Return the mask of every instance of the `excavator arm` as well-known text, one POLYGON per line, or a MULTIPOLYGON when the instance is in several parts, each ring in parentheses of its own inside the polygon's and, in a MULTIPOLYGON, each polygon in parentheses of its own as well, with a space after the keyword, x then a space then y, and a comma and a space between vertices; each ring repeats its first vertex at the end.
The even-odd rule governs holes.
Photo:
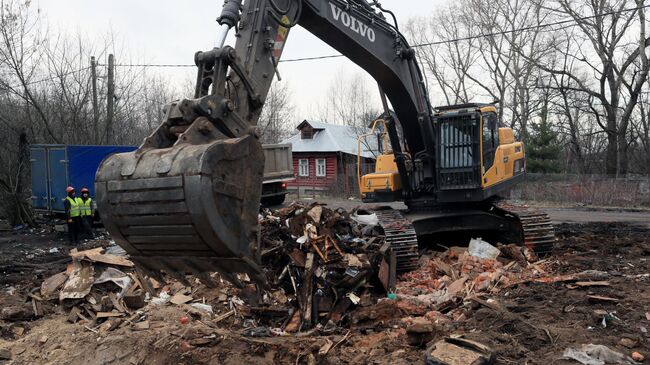
POLYGON ((255 129, 266 97, 274 77, 279 77, 277 66, 291 28, 299 24, 367 71, 387 94, 402 127, 404 144, 395 137, 391 140, 406 195, 414 189, 412 175, 415 168, 404 156, 416 156, 427 168, 420 168, 432 181, 435 157, 431 107, 415 54, 395 24, 387 21, 380 6, 361 0, 248 0, 226 0, 220 18, 216 48, 194 55, 198 71, 194 98, 173 102, 167 106, 165 120, 142 144, 135 152, 113 155, 102 162, 96 177, 97 202, 104 224, 116 241, 147 274, 156 276, 163 270, 182 281, 189 272, 210 284, 209 273, 216 271, 235 284, 240 284, 236 273, 246 273, 259 284, 266 281, 259 263, 259 233, 257 220, 263 175, 264 157, 255 129), (226 36, 234 27, 237 39, 235 47, 224 46, 226 36), (409 150, 402 152, 402 144, 409 150))

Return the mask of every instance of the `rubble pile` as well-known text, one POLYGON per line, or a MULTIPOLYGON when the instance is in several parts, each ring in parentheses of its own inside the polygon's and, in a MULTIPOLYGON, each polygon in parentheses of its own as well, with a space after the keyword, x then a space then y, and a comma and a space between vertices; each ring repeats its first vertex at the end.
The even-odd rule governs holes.
MULTIPOLYGON (((212 281, 218 283, 217 288, 210 288, 191 277, 189 287, 167 275, 163 276, 164 281, 149 277, 140 272, 118 246, 100 247, 82 251, 74 249, 69 252, 72 261, 65 271, 45 279, 39 288, 30 294, 30 301, 20 308, 3 309, 3 319, 23 320, 41 317, 47 312, 63 311, 71 323, 79 322, 92 331, 107 332, 125 325, 137 328, 147 327, 147 314, 167 305, 179 306, 197 318, 206 318, 214 323, 224 321, 239 328, 244 336, 261 337, 306 331, 316 326, 320 329, 334 329, 346 321, 348 311, 363 302, 367 305, 377 296, 386 295, 378 276, 382 261, 386 265, 389 248, 379 236, 365 237, 362 231, 369 232, 373 231, 356 222, 343 209, 333 210, 317 204, 306 206, 295 204, 275 212, 266 210, 259 213, 262 232, 261 258, 268 278, 268 288, 261 290, 245 275, 238 275, 243 288, 239 288, 224 280, 216 273, 211 275, 212 281)), ((387 267, 384 271, 394 273, 395 267, 387 267)))
POLYGON ((284 308, 290 317, 283 330, 287 332, 297 332, 317 325, 334 327, 341 324, 350 308, 373 301, 375 296, 389 290, 388 275, 395 272, 395 267, 388 265, 390 248, 372 225, 365 225, 357 222, 358 212, 353 215, 342 209, 332 210, 317 204, 308 205, 293 204, 289 207, 273 212, 266 210, 260 214, 262 234, 262 263, 267 271, 269 282, 274 289, 271 296, 288 298, 284 308))
MULTIPOLYGON (((264 286, 238 274, 238 283, 230 283, 214 272, 209 279, 190 277, 181 282, 170 275, 149 277, 137 268, 123 250, 106 240, 95 240, 82 249, 61 248, 59 252, 50 254, 60 263, 47 271, 33 271, 38 277, 7 288, 0 310, 0 359, 21 359, 16 363, 65 362, 71 357, 78 363, 204 363, 213 360, 222 363, 254 363, 265 358, 266 363, 350 363, 403 364, 421 362, 436 364, 478 362, 489 364, 502 358, 523 359, 529 351, 542 351, 559 343, 550 358, 592 361, 593 352, 606 353, 630 364, 646 355, 647 323, 650 319, 643 298, 632 294, 648 281, 646 256, 650 243, 638 244, 643 238, 631 238, 604 261, 593 260, 594 247, 580 236, 570 247, 553 256, 538 257, 527 248, 509 244, 491 244, 477 237, 465 247, 446 247, 430 244, 441 250, 421 252, 418 269, 397 275, 394 256, 374 215, 360 210, 350 212, 317 204, 294 204, 275 211, 260 211, 261 244, 258 253, 268 284, 264 286), (592 336, 606 334, 616 341, 593 345, 592 336)), ((609 247, 610 238, 601 240, 600 247, 609 247)))
POLYGON ((547 261, 538 259, 536 255, 527 249, 514 245, 501 245, 497 248, 483 241, 479 241, 485 246, 491 247, 496 254, 496 258, 484 258, 473 255, 472 247, 452 247, 444 252, 433 253, 421 258, 422 265, 420 269, 402 275, 397 285, 398 306, 410 314, 438 318, 442 315, 457 321, 465 318, 463 304, 472 301, 481 301, 480 297, 484 295, 492 295, 515 284, 545 277, 550 270, 546 267, 547 261))

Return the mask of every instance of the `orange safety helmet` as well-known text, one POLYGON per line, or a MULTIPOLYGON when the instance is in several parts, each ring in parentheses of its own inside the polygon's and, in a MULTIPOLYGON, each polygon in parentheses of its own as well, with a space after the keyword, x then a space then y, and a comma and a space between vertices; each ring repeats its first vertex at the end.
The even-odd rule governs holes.
POLYGON ((89 193, 89 189, 87 187, 83 187, 81 190, 81 193, 89 193))
POLYGON ((66 189, 66 193, 69 193, 75 191, 74 187, 70 186, 69 185, 66 189))

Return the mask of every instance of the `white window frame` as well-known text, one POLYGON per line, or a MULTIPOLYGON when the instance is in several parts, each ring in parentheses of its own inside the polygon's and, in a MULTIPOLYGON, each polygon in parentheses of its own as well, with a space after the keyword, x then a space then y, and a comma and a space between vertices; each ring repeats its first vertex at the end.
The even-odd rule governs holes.
POLYGON ((309 177, 309 159, 299 159, 298 164, 299 176, 302 177, 309 177))
POLYGON ((326 167, 327 167, 326 163, 326 159, 316 159, 316 176, 319 177, 326 177, 327 173, 326 167))

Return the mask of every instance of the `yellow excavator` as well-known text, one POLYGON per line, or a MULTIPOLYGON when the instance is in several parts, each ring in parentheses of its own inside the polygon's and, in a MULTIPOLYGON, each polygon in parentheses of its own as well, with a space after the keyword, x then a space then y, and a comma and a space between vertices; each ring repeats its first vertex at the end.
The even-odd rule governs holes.
POLYGON ((194 98, 169 103, 164 121, 135 152, 114 155, 103 161, 96 175, 97 204, 107 230, 143 271, 155 276, 162 270, 182 280, 188 272, 209 283, 209 272, 217 271, 225 278, 239 285, 236 273, 245 273, 260 284, 266 281, 259 263, 259 230, 257 221, 264 168, 264 156, 255 128, 273 79, 280 76, 278 65, 291 28, 299 25, 334 48, 368 72, 379 84, 386 111, 389 101, 394 112, 384 118, 391 153, 380 158, 376 173, 363 178, 361 183, 365 201, 402 200, 409 208, 405 212, 387 208, 376 213, 397 258, 397 270, 405 271, 416 267, 418 254, 417 238, 437 233, 466 231, 493 233, 508 242, 518 242, 542 250, 552 243, 552 226, 545 215, 518 208, 511 209, 493 197, 523 178, 525 166, 523 144, 514 141, 512 131, 498 127, 495 108, 491 105, 471 104, 433 108, 415 52, 401 33, 394 15, 375 1, 353 0, 226 0, 218 21, 219 25, 215 48, 194 56, 198 71, 194 98), (236 33, 235 48, 225 45, 226 36, 234 29, 236 33))
MULTIPOLYGON (((482 201, 491 197, 495 192, 504 190, 523 178, 525 170, 525 155, 523 143, 515 140, 512 128, 498 128, 497 106, 488 104, 467 104, 437 108, 433 118, 440 125, 438 145, 440 154, 441 182, 451 190, 465 189, 478 190, 472 193, 483 193, 482 201), (479 125, 477 131, 467 128, 463 129, 462 114, 472 113, 475 121, 479 125), (480 137, 473 134, 480 132, 480 137), (471 142, 478 139, 478 144, 471 142)), ((370 133, 363 135, 359 138, 359 150, 368 137, 380 135, 379 151, 387 151, 377 157, 375 173, 359 176, 359 184, 361 196, 364 202, 388 202, 401 200, 403 190, 395 156, 388 142, 388 126, 386 120, 380 119, 373 123, 370 133)))

